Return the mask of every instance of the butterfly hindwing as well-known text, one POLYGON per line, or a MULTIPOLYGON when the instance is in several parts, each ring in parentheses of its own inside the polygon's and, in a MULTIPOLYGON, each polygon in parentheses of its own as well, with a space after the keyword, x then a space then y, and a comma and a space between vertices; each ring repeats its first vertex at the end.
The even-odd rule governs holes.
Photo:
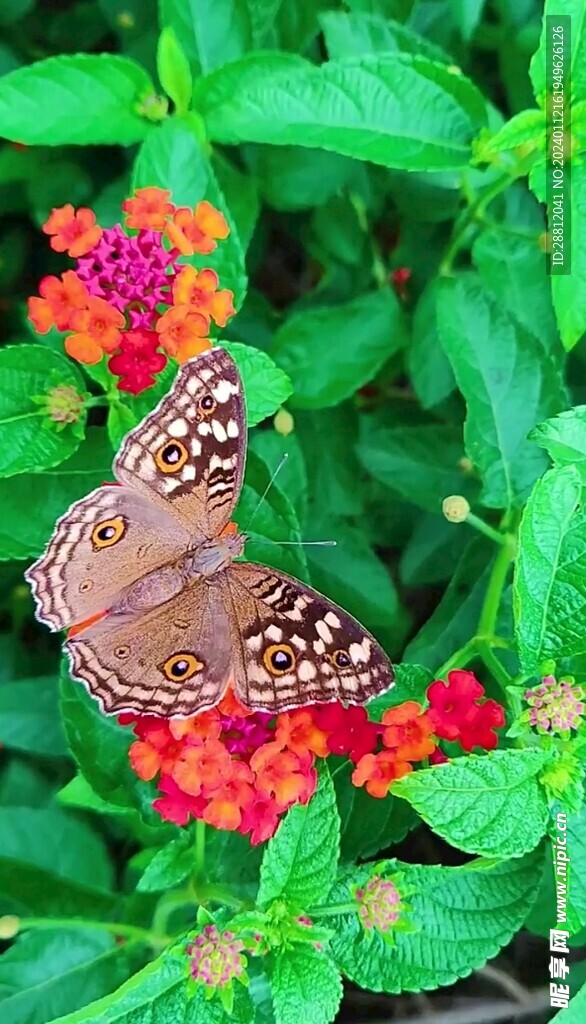
POLYGON ((338 700, 344 703, 362 704, 390 687, 394 680, 392 666, 379 644, 354 618, 316 591, 281 572, 251 563, 233 563, 226 572, 225 603, 230 616, 236 693, 246 706, 271 712, 277 712, 313 703, 338 700))
POLYGON ((37 617, 55 630, 63 629, 108 609, 126 587, 151 570, 178 557, 184 552, 190 536, 176 520, 132 490, 118 486, 105 486, 95 490, 84 498, 74 503, 58 521, 44 553, 26 572, 25 577, 31 585, 37 606, 37 617))
POLYGON ((246 424, 242 383, 234 361, 222 348, 214 348, 181 366, 171 391, 145 419, 126 436, 113 465, 117 478, 167 510, 190 530, 195 540, 217 536, 229 521, 240 491, 244 469, 246 442, 246 424))

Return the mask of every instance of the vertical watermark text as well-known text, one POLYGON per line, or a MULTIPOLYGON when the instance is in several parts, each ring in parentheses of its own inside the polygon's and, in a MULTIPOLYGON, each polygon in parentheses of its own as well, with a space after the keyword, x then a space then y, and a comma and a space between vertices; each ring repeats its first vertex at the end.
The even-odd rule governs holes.
POLYGON ((567 1008, 570 996, 570 986, 566 980, 570 970, 565 957, 560 955, 569 953, 567 942, 569 935, 566 925, 567 914, 568 880, 570 859, 567 847, 567 818, 565 813, 561 812, 556 816, 555 831, 552 844, 556 905, 556 928, 550 930, 550 951, 551 955, 549 963, 550 985, 550 1006, 558 1008, 567 1008), (561 982, 552 979, 563 979, 561 982))
POLYGON ((549 275, 569 275, 571 271, 571 40, 571 15, 545 17, 546 47, 546 87, 547 91, 546 114, 546 197, 548 228, 550 242, 547 260, 549 275))

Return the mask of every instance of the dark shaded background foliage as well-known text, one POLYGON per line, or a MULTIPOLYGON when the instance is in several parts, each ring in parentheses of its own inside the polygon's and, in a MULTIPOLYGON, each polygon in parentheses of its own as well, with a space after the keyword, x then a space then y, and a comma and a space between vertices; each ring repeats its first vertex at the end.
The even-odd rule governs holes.
MULTIPOLYGON (((394 654, 435 669, 474 632, 491 552, 489 541, 474 539, 470 526, 453 527, 440 516, 441 498, 455 491, 476 499, 480 484, 464 452, 461 433, 466 408, 437 341, 433 302, 425 287, 437 275, 463 204, 459 175, 448 171, 434 175, 391 170, 324 151, 247 143, 225 151, 248 182, 244 199, 251 235, 246 259, 250 287, 242 309, 225 334, 230 339, 269 349, 276 331, 299 330, 298 313, 355 302, 335 320, 309 322, 317 361, 334 359, 340 332, 355 332, 358 352, 365 331, 378 332, 389 349, 379 373, 343 402, 294 400, 295 434, 284 440, 269 423, 256 433, 254 446, 273 465, 285 448, 293 455, 280 483, 309 505, 304 536, 337 538, 338 551, 307 549, 313 583, 359 615, 394 654), (297 492, 296 458, 305 458, 309 475, 308 495, 297 492)), ((47 817, 52 796, 73 776, 56 711, 56 694, 35 678, 56 670, 59 645, 34 623, 28 591, 21 583, 22 561, 1 563, 0 673, 6 678, 27 680, 40 725, 21 750, 0 753, 0 820, 11 835, 12 871, 30 871, 34 890, 34 862, 26 847, 58 841, 60 857, 69 848, 72 862, 61 871, 78 882, 109 883, 113 870, 123 883, 143 862, 127 860, 137 848, 122 820, 78 817, 69 843, 69 819, 47 817), (85 859, 87 879, 78 873, 85 859)), ((315 0, 287 0, 277 7, 271 44, 320 62, 336 37, 328 12, 350 11, 396 18, 444 52, 475 81, 505 119, 535 104, 527 67, 539 41, 542 7, 538 0, 355 0, 346 4, 315 0)), ((136 147, 25 147, 12 141, 0 147, 0 274, 2 343, 33 340, 24 305, 43 275, 62 271, 63 259, 51 251, 39 229, 52 207, 67 203, 91 206, 105 226, 117 220, 120 201, 127 193, 136 147)), ((1 0, 0 74, 57 53, 121 52, 141 62, 156 79, 157 5, 153 0, 1 0)), ((522 256, 527 299, 518 298, 518 316, 532 321, 539 335, 552 337, 556 332, 538 240, 544 229, 543 211, 522 179, 500 194, 482 223, 472 224, 459 258, 463 266, 476 265, 495 294, 504 289, 516 253, 531 241, 533 254, 522 256)), ((492 1003, 498 991, 520 997, 513 980, 532 988, 545 982, 545 943, 530 933, 522 933, 500 957, 496 967, 431 997, 382 997, 349 992, 340 1019, 419 1016, 476 1002, 472 1020, 498 1019, 492 1003)), ((467 860, 425 829, 392 850, 406 861, 430 863, 467 860)), ((566 373, 574 401, 584 400, 584 353, 579 346, 569 358, 566 373)), ((222 26, 222 44, 238 55, 238 32, 222 26)), ((525 1020, 547 1019, 544 1008, 525 1014, 525 1020)), ((1 482, 1 499, 9 501, 11 481, 1 482)), ((537 936, 545 932, 538 912, 533 922, 537 936)), ((101 424, 102 410, 92 410, 90 423, 101 424)), ((312 366, 304 379, 311 393, 312 366)), ((554 397, 549 414, 561 407, 554 397)))

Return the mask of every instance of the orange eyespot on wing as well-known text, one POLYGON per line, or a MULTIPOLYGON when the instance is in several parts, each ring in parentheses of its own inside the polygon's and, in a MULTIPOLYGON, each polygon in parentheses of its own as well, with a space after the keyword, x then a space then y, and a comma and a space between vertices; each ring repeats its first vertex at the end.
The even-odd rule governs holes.
POLYGON ((170 681, 183 682, 204 669, 204 663, 198 660, 196 656, 189 652, 178 652, 167 659, 161 669, 166 678, 170 681))
POLYGON ((112 546, 118 542, 123 537, 126 530, 126 519, 122 516, 116 516, 116 517, 102 521, 93 528, 91 535, 91 542, 94 550, 98 550, 112 546))
POLYGON ((263 661, 266 668, 273 676, 281 676, 294 669, 296 661, 296 657, 291 646, 287 644, 272 644, 264 650, 263 661))
POLYGON ((157 466, 163 473, 177 473, 182 469, 189 457, 189 454, 184 444, 179 440, 176 439, 165 442, 155 454, 154 458, 157 466))

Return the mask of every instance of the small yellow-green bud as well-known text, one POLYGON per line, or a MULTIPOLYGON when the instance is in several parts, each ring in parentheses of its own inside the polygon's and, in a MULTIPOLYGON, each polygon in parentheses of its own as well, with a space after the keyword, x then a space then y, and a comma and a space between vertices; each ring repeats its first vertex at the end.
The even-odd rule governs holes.
POLYGON ((445 498, 442 504, 442 511, 445 517, 449 522, 456 523, 460 523, 465 522, 470 512, 470 506, 468 501, 462 495, 453 495, 445 498))
POLYGON ((287 436, 293 432, 294 428, 294 421, 293 417, 289 411, 283 408, 281 408, 276 414, 273 421, 274 428, 281 436, 287 436))
POLYGON ((0 918, 0 940, 8 940, 14 938, 18 933, 20 929, 20 918, 15 915, 5 915, 0 918))

